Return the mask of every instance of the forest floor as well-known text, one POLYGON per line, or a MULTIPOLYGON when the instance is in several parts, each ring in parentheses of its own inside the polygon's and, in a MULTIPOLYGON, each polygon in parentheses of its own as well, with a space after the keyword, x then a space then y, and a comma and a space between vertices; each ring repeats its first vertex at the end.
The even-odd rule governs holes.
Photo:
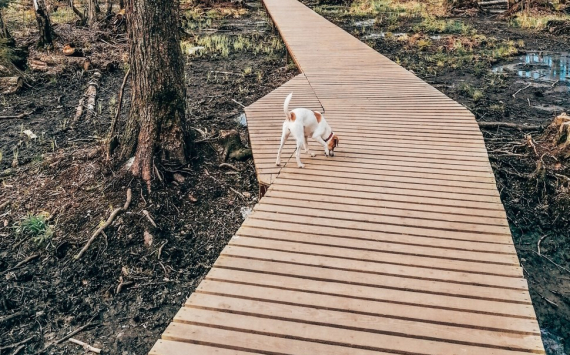
MULTIPOLYGON (((319 13, 354 35, 385 56, 398 63, 472 111, 479 122, 501 122, 519 124, 523 130, 502 127, 482 128, 500 194, 505 207, 515 243, 543 334, 548 353, 559 355, 570 354, 570 218, 568 212, 570 205, 570 165, 567 150, 554 147, 546 127, 562 112, 570 113, 570 33, 551 34, 545 27, 524 29, 519 26, 527 17, 504 19, 474 11, 458 12, 455 17, 435 18, 430 10, 416 1, 383 0, 379 1, 357 1, 351 6, 318 5, 311 1, 303 1, 319 13), (526 135, 530 135, 536 150, 526 140, 526 135), (375 3, 376 7, 365 5, 375 3)), ((535 12, 528 17, 544 18, 552 15, 535 12)))
MULTIPOLYGON (((285 48, 258 1, 245 8, 221 7, 205 9, 189 7, 184 10, 184 35, 182 46, 187 59, 188 117, 197 138, 191 165, 167 173, 151 192, 124 173, 123 162, 106 159, 104 141, 118 106, 118 95, 128 66, 125 62, 126 43, 124 32, 102 28, 93 34, 68 22, 54 26, 59 38, 52 52, 46 53, 30 48, 30 56, 53 55, 69 40, 95 58, 106 56, 99 88, 95 116, 72 125, 78 103, 94 73, 65 65, 46 73, 28 72, 28 85, 18 94, 1 96, 0 116, 30 113, 25 119, 3 119, 0 125, 0 354, 84 354, 80 346, 65 341, 69 334, 79 329, 74 338, 103 349, 103 353, 123 355, 147 353, 176 313, 204 276, 258 199, 258 186, 252 161, 224 163, 217 137, 221 130, 237 129, 246 145, 248 140, 241 104, 249 105, 296 75, 298 69, 286 63, 285 48), (97 237, 81 258, 74 258, 90 237, 108 218, 112 210, 125 204, 127 189, 132 189, 132 201, 128 209, 97 237)), ((33 43, 38 33, 28 30, 14 34, 19 44, 33 43)), ((119 128, 129 113, 130 90, 127 84, 119 120, 119 128)), ((103 64, 94 61, 94 69, 103 64)))

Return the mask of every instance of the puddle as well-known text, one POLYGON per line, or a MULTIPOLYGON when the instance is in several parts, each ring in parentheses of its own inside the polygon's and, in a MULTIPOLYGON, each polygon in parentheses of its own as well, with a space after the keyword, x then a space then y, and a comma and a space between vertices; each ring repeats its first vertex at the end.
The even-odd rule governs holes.
POLYGON ((515 72, 518 76, 539 81, 544 81, 553 83, 557 81, 570 86, 570 53, 563 52, 561 53, 528 53, 519 57, 518 62, 504 65, 500 65, 493 67, 493 71, 497 73, 510 72, 515 72))
POLYGON ((245 114, 243 113, 241 114, 235 118, 234 119, 235 122, 241 126, 246 127, 247 127, 247 119, 245 114))
POLYGON ((196 53, 205 49, 205 47, 201 46, 198 46, 189 48, 188 47, 187 54, 190 55, 196 54, 196 53))
POLYGON ((376 19, 369 19, 367 20, 360 21, 356 21, 352 24, 356 27, 368 27, 372 26, 376 23, 376 19))
POLYGON ((375 39, 384 38, 388 36, 391 36, 395 38, 402 37, 408 34, 404 33, 389 33, 381 32, 379 33, 370 33, 368 34, 363 36, 362 38, 366 40, 367 39, 375 39))

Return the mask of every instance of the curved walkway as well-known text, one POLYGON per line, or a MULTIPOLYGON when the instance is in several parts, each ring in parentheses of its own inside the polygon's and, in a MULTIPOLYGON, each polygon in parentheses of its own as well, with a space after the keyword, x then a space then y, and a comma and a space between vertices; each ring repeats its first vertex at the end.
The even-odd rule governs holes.
POLYGON ((246 109, 254 158, 260 182, 270 188, 151 351, 153 355, 212 354, 288 354, 303 355, 326 354, 416 354, 429 355, 472 354, 515 355, 544 352, 536 318, 496 186, 481 133, 473 115, 463 107, 295 0, 265 0, 266 6, 302 74, 246 109), (291 107, 301 106, 321 110, 341 140, 335 158, 302 156, 307 168, 299 170, 291 156, 294 150, 291 138, 285 152, 290 156, 282 168, 274 166, 283 118, 282 105, 288 92, 295 92, 291 107))

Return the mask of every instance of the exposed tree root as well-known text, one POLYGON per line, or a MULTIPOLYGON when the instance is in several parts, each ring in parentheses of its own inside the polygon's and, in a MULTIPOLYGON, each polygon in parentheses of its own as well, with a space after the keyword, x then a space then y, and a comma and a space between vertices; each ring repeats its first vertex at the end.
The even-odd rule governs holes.
POLYGON ((244 161, 252 157, 252 150, 244 146, 241 140, 239 133, 235 130, 228 131, 220 131, 220 141, 224 148, 223 155, 223 159, 225 162, 228 158, 233 159, 240 161, 244 161))

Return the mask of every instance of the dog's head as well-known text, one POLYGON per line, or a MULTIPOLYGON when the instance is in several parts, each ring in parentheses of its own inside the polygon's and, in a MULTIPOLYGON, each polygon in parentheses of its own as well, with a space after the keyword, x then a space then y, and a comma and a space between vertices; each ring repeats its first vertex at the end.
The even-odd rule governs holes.
POLYGON ((334 156, 334 150, 339 144, 339 136, 333 133, 333 135, 329 141, 328 142, 328 148, 330 152, 331 156, 334 156))

